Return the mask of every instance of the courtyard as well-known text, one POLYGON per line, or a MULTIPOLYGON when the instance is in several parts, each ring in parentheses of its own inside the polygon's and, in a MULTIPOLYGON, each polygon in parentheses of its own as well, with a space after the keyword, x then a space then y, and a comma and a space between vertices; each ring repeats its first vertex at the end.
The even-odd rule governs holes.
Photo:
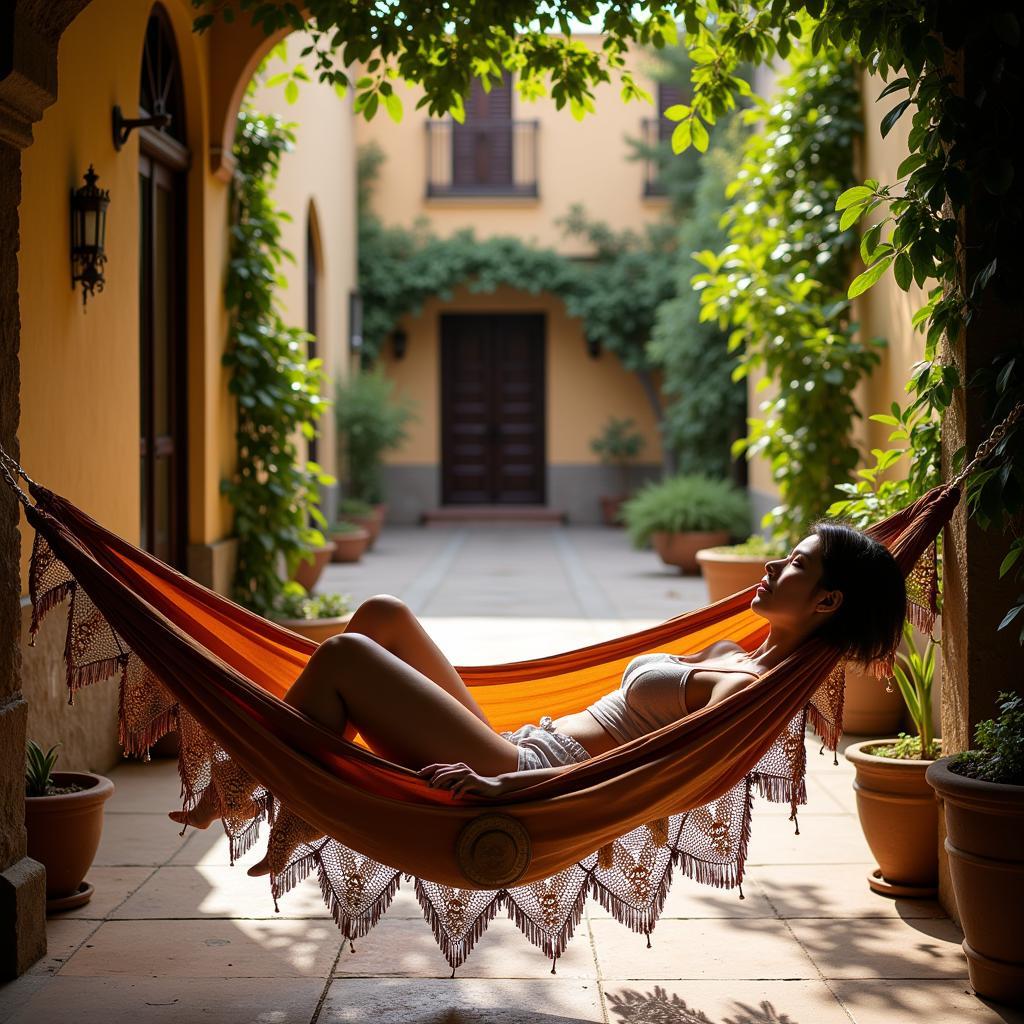
MULTIPOLYGON (((557 968, 500 914, 453 977, 405 880, 377 927, 352 946, 341 938, 312 877, 283 897, 276 915, 266 879, 248 878, 244 870, 262 854, 262 841, 231 868, 221 827, 180 835, 165 813, 179 804, 174 761, 123 762, 109 772, 117 791, 108 803, 101 847, 88 877, 97 890, 90 904, 47 920, 48 954, 20 978, 0 989, 0 1024, 28 1024, 216 1021, 220 1024, 324 1024, 371 1021, 381 1024, 569 1024, 573 1022, 716 1024, 991 1024, 1024 1021, 1024 1014, 981 1001, 970 991, 959 931, 934 900, 890 900, 870 892, 865 878, 873 865, 856 816, 852 769, 840 754, 838 766, 808 737, 808 796, 796 835, 786 807, 757 800, 742 902, 735 891, 703 887, 677 874, 650 945, 591 901, 557 968)), ((484 527, 423 529, 388 527, 363 563, 328 567, 318 590, 350 593, 357 601, 376 593, 394 593, 410 605, 455 664, 501 662, 576 648, 640 628, 707 602, 703 581, 667 570, 652 552, 631 550, 619 531, 590 527, 484 527)), ((63 630, 62 609, 43 628, 63 630)))

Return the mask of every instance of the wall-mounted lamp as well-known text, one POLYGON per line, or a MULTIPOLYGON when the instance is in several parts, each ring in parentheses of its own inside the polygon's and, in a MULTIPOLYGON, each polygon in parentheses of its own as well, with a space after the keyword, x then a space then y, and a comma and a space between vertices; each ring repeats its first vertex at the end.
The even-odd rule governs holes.
POLYGON ((363 343, 362 327, 363 315, 362 296, 356 291, 351 291, 349 295, 349 342, 351 350, 357 353, 361 350, 363 343))
POLYGON ((165 112, 143 118, 125 119, 119 105, 114 105, 112 113, 112 121, 113 141, 115 149, 119 151, 127 141, 130 134, 134 129, 142 127, 167 128, 172 124, 172 114, 165 112))
POLYGON ((71 190, 71 250, 72 290, 79 281, 82 286, 83 307, 88 296, 103 290, 104 278, 102 267, 106 260, 104 249, 106 214, 110 199, 108 190, 99 189, 96 185, 98 178, 91 164, 84 176, 86 184, 80 188, 71 190))
POLYGON ((600 341, 589 337, 585 337, 585 343, 587 352, 590 357, 594 359, 598 358, 601 352, 601 346, 600 341))
POLYGON ((396 329, 392 334, 392 340, 394 357, 397 361, 403 359, 406 353, 408 340, 406 332, 401 329, 396 329))

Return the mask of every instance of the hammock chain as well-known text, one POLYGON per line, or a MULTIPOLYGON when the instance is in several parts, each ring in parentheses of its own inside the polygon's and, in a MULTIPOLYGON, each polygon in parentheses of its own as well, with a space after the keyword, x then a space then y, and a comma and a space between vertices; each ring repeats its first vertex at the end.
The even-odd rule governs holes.
POLYGON ((977 449, 974 457, 950 484, 949 488, 958 488, 975 469, 982 462, 986 460, 1005 435, 1010 426, 1014 424, 1024 411, 1024 399, 1018 401, 1011 411, 1001 423, 995 427, 988 438, 977 449))
POLYGON ((19 499, 26 508, 32 508, 33 504, 27 494, 22 489, 8 468, 7 463, 10 462, 15 472, 23 476, 29 483, 33 483, 16 460, 14 460, 0 444, 0 471, 19 499))

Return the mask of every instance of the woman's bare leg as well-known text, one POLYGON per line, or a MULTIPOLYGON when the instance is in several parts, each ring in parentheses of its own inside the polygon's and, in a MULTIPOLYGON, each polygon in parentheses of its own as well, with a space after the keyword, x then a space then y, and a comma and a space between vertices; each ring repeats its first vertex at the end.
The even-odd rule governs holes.
POLYGON ((426 632, 412 611, 398 598, 388 595, 376 595, 363 602, 353 616, 345 632, 366 635, 432 680, 458 700, 486 724, 489 724, 485 714, 456 670, 426 632))
MULTIPOLYGON (((342 732, 350 718, 372 749, 382 757, 414 769, 433 763, 462 761, 486 776, 517 770, 518 748, 493 730, 477 714, 420 671, 365 635, 348 631, 322 643, 283 699, 333 731, 342 732)), ((282 870, 295 846, 304 839, 303 823, 285 808, 272 830, 267 855, 248 871, 251 876, 282 870)))
MULTIPOLYGON (((486 716, 455 669, 426 632, 412 611, 398 598, 388 595, 377 595, 362 602, 350 621, 345 634, 360 634, 368 637, 445 690, 483 722, 489 725, 486 716)), ((357 728, 343 719, 335 727, 337 702, 322 683, 310 683, 302 673, 283 700, 351 738, 357 728)), ((173 811, 168 815, 179 824, 187 823, 198 828, 207 828, 218 815, 217 797, 212 787, 208 787, 197 806, 189 811, 173 811)))

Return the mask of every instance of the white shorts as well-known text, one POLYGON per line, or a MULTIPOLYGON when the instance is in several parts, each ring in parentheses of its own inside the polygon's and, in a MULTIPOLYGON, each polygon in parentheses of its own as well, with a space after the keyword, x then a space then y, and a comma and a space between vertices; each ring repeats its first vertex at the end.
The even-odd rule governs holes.
POLYGON ((518 771, 578 763, 591 757, 585 747, 572 737, 557 731, 550 716, 543 716, 540 720, 539 725, 527 724, 512 732, 502 732, 502 736, 519 747, 518 771))

